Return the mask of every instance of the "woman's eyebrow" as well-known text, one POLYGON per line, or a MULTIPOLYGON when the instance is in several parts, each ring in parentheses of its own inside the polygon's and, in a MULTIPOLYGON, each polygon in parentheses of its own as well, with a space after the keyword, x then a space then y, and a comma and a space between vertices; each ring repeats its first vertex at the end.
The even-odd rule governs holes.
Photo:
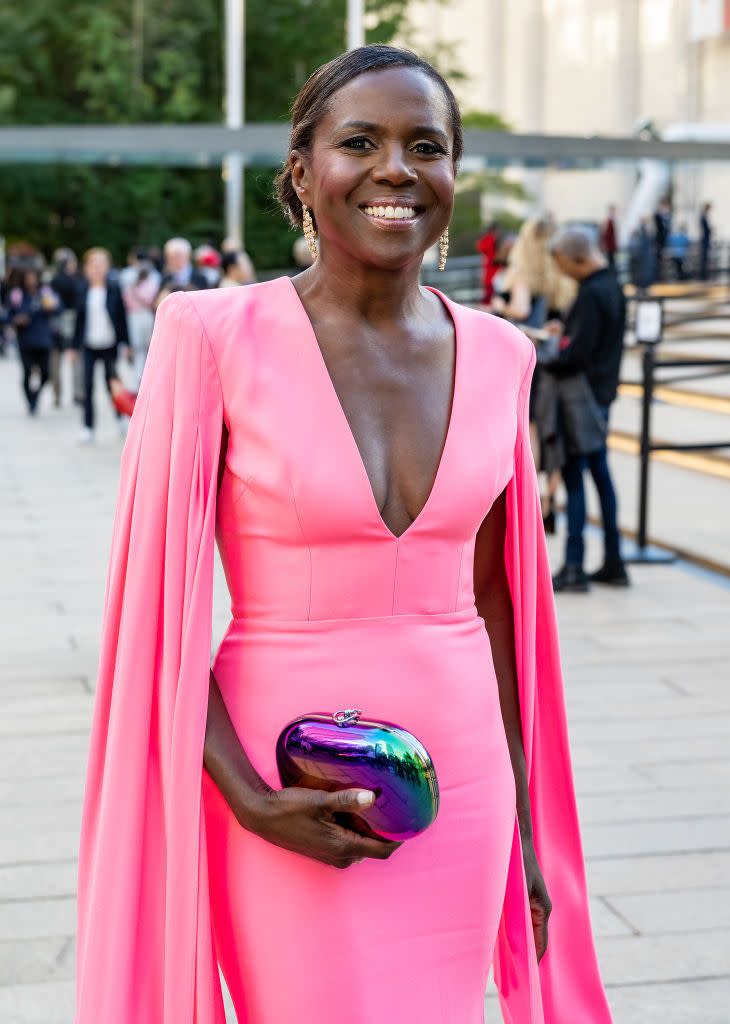
POLYGON ((375 133, 381 130, 380 126, 374 123, 357 120, 350 120, 338 126, 338 130, 354 130, 375 133))
MULTIPOLYGON (((383 130, 382 126, 371 122, 356 120, 349 120, 338 127, 338 131, 362 131, 375 134, 383 130)), ((420 125, 410 129, 409 134, 413 136, 422 135, 427 135, 438 137, 447 147, 449 142, 449 138, 447 133, 441 129, 433 126, 425 125, 420 125)))
POLYGON ((442 140, 444 144, 448 144, 449 140, 447 133, 440 129, 433 126, 416 126, 412 131, 412 135, 428 135, 435 136, 442 140))

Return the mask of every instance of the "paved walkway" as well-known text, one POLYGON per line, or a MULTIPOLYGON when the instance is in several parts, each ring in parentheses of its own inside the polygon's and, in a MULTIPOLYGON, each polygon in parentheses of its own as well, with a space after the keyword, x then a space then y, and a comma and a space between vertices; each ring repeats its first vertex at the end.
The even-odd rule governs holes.
MULTIPOLYGON (((730 1001, 730 678, 730 589, 704 573, 677 566, 633 569, 635 587, 626 593, 596 592, 587 597, 562 597, 559 604, 574 757, 599 954, 617 1024, 727 1024, 730 1001)), ((73 1001, 75 860, 87 731, 92 704, 97 641, 120 449, 106 406, 97 447, 76 448, 77 411, 50 409, 47 394, 38 420, 27 419, 21 406, 15 361, 0 360, 0 561, 2 565, 0 673, 0 1019, 5 1024, 70 1024, 73 1001)), ((218 576, 215 618, 217 638, 225 626, 227 596, 218 576)), ((500 1019, 487 998, 489 1024, 500 1019)))

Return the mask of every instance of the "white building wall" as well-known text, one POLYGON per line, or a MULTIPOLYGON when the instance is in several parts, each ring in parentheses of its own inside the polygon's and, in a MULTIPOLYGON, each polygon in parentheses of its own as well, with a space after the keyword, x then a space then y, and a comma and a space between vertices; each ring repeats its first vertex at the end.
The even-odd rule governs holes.
MULTIPOLYGON (((671 123, 698 121, 730 125, 730 35, 693 44, 689 40, 690 0, 456 0, 444 5, 435 0, 412 0, 411 19, 416 31, 410 44, 429 52, 438 38, 450 42, 468 80, 453 83, 464 109, 491 110, 502 115, 516 131, 576 134, 633 134, 640 121, 652 120, 660 130, 671 123)), ((613 164, 599 170, 514 172, 534 194, 534 206, 551 209, 559 219, 600 219, 611 200, 625 208, 634 186, 636 168, 628 164, 613 164)), ((723 235, 730 235, 730 166, 711 163, 700 168, 684 166, 674 174, 674 201, 679 219, 686 219, 694 233, 699 202, 706 198, 713 200, 715 220, 723 235)))

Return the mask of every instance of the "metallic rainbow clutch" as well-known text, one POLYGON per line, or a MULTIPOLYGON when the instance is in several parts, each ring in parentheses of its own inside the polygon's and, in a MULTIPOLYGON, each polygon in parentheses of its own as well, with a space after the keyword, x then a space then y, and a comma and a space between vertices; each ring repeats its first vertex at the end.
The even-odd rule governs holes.
POLYGON ((424 746, 409 732, 391 723, 361 718, 362 712, 356 709, 347 709, 333 713, 312 713, 298 717, 285 726, 277 739, 276 756, 282 786, 297 786, 331 791, 359 787, 373 791, 377 795, 374 803, 356 814, 335 815, 347 826, 362 834, 397 841, 411 838, 428 828, 437 815, 439 803, 438 781, 432 761, 424 746))

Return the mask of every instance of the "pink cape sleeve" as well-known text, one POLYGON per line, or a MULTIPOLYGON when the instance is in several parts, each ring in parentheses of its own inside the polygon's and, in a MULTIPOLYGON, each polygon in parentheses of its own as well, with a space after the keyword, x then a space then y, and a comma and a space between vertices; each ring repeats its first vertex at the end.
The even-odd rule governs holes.
POLYGON ((599 971, 590 921, 586 880, 572 774, 554 600, 542 520, 537 480, 529 441, 528 398, 536 356, 533 348, 519 394, 514 473, 507 490, 506 562, 514 609, 516 655, 522 723, 536 851, 553 907, 549 922, 548 951, 537 966, 519 835, 515 828, 503 913, 495 953, 495 979, 506 1024, 609 1024, 611 1016, 599 971))
POLYGON ((190 300, 180 292, 165 299, 158 312, 148 360, 123 453, 103 616, 99 670, 88 762, 79 851, 76 1024, 224 1024, 225 1019, 210 926, 208 880, 201 799, 202 766, 211 648, 216 485, 223 416, 221 387, 211 347, 190 300))

